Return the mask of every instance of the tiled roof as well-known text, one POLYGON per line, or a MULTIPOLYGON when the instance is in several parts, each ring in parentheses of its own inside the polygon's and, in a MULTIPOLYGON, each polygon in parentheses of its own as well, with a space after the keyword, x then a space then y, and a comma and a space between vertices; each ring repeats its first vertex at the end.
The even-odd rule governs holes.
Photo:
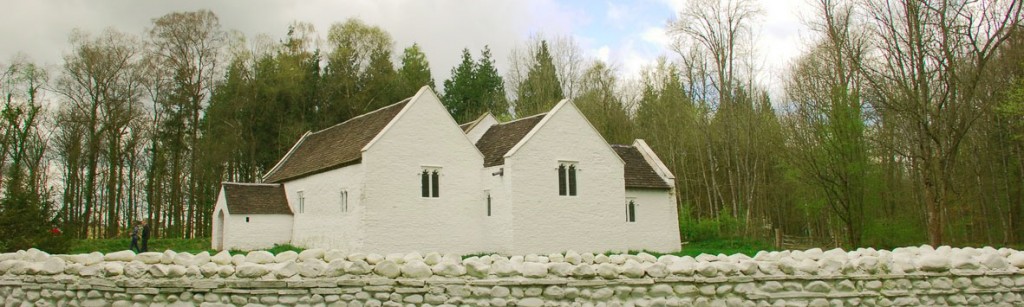
POLYGON ((625 163, 624 170, 625 188, 632 188, 667 189, 672 188, 663 178, 656 173, 637 148, 629 145, 612 145, 613 148, 625 163))
POLYGON ((230 214, 282 214, 291 215, 293 214, 287 202, 283 185, 279 184, 261 184, 239 183, 223 183, 227 207, 230 214))
POLYGON ((530 132, 536 124, 540 122, 544 117, 544 113, 512 121, 491 126, 481 137, 475 144, 484 156, 484 167, 496 166, 504 164, 504 155, 530 132))
POLYGON ((264 182, 281 182, 325 171, 339 167, 359 162, 361 158, 361 149, 375 137, 407 104, 409 99, 399 102, 348 120, 340 124, 303 136, 293 150, 264 178, 264 182))

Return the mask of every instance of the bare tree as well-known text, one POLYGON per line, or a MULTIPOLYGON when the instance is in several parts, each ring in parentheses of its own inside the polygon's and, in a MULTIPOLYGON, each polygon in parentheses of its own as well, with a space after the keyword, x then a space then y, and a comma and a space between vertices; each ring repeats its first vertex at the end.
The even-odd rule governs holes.
POLYGON ((1009 37, 1011 30, 1019 24, 1021 17, 1021 3, 1017 1, 972 1, 968 0, 930 1, 909 0, 891 1, 866 1, 864 7, 872 23, 871 30, 877 47, 873 52, 873 61, 861 67, 873 90, 871 101, 875 108, 890 115, 904 136, 905 144, 888 144, 909 160, 921 192, 926 214, 929 242, 935 246, 943 243, 944 215, 950 201, 952 178, 963 140, 981 114, 979 110, 978 93, 982 72, 986 70, 998 47, 1009 37))

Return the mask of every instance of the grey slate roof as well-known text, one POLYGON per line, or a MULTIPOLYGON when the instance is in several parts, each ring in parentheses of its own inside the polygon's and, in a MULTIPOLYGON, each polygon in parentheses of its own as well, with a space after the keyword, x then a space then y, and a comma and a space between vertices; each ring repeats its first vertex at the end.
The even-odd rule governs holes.
POLYGON ((277 167, 273 169, 264 177, 264 181, 278 183, 357 163, 361 160, 361 149, 382 131, 407 104, 408 98, 402 101, 350 119, 340 124, 303 136, 292 151, 284 157, 277 167))
POLYGON ((484 156, 484 167, 489 167, 504 164, 504 155, 530 132, 544 117, 545 113, 541 113, 536 115, 504 123, 497 124, 490 127, 481 137, 476 144, 477 147, 484 156))
POLYGON ((288 205, 283 185, 279 184, 225 183, 221 183, 225 194, 227 208, 229 213, 234 215, 241 214, 279 214, 294 215, 288 205))
POLYGON ((656 173, 651 165, 650 165, 636 147, 628 145, 612 145, 612 147, 625 163, 624 170, 625 188, 632 188, 661 189, 669 189, 672 187, 663 178, 656 173))

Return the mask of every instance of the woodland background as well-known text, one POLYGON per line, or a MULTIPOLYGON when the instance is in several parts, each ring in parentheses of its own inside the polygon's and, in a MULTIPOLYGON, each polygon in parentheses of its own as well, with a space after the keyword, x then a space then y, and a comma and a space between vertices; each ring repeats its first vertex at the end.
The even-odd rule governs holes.
POLYGON ((136 219, 150 219, 156 238, 208 238, 213 204, 222 181, 257 182, 305 131, 321 129, 408 97, 424 84, 435 88, 456 120, 464 123, 488 111, 505 120, 545 112, 562 98, 572 99, 610 143, 627 143, 644 137, 676 175, 681 236, 685 242, 741 238, 767 241, 777 229, 821 246, 888 247, 911 244, 1020 245, 1024 239, 1024 33, 1020 1, 922 0, 814 0, 817 12, 806 21, 814 31, 807 51, 782 76, 781 95, 775 95, 756 77, 762 73, 755 44, 760 8, 751 0, 693 0, 668 26, 674 47, 637 77, 622 78, 610 64, 586 57, 572 37, 536 36, 519 44, 508 59, 493 59, 489 49, 465 50, 448 80, 433 80, 428 59, 417 45, 396 47, 387 30, 350 18, 320 33, 308 23, 296 22, 278 36, 246 37, 222 26, 211 11, 175 12, 155 18, 143 33, 72 31, 62 64, 51 70, 20 56, 0 65, 0 90, 3 106, 0 127, 0 250, 15 250, 34 246, 58 252, 67 249, 68 240, 123 237, 136 219), (507 61, 509 69, 499 73, 494 62, 507 61))

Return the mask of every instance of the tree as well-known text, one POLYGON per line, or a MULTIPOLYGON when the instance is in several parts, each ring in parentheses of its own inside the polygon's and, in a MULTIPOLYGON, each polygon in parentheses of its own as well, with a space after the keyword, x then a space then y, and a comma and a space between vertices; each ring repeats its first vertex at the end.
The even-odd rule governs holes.
POLYGON ((13 63, 0 72, 0 92, 3 96, 3 110, 0 114, 0 162, 3 167, 3 175, 0 183, 3 193, 0 203, 0 224, 5 226, 0 228, 0 250, 9 251, 22 250, 35 247, 54 253, 66 252, 69 245, 66 239, 50 235, 49 230, 54 224, 54 212, 47 177, 47 164, 45 158, 47 146, 44 134, 41 89, 48 82, 47 72, 24 58, 17 58, 13 63))
POLYGON ((480 115, 472 113, 478 110, 472 106, 481 102, 476 98, 475 80, 476 76, 475 65, 471 54, 468 48, 464 48, 462 52, 460 64, 451 69, 451 77, 443 82, 444 90, 442 101, 455 120, 460 123, 466 122, 480 115))
POLYGON ((332 125, 358 115, 397 101, 399 96, 392 92, 396 73, 390 58, 394 43, 390 35, 380 27, 368 25, 357 19, 350 19, 345 22, 333 24, 328 33, 328 43, 332 50, 327 56, 328 63, 323 76, 324 93, 326 97, 321 108, 325 117, 321 122, 325 125, 332 125))
POLYGON ((398 72, 399 79, 401 84, 399 94, 403 96, 412 96, 421 86, 428 86, 431 88, 435 88, 435 82, 431 75, 430 65, 424 54, 417 43, 411 46, 406 48, 403 52, 401 59, 401 67, 398 72))
POLYGON ((526 75, 526 77, 516 90, 516 94, 515 109, 517 117, 522 117, 544 112, 548 110, 565 97, 563 93, 560 81, 550 53, 546 41, 541 41, 540 46, 534 56, 533 64, 526 75))
POLYGON ((442 98, 443 102, 457 122, 468 122, 487 112, 500 117, 508 115, 508 104, 504 88, 502 77, 498 74, 490 55, 490 48, 485 46, 481 53, 480 60, 474 61, 468 49, 463 49, 462 60, 459 65, 452 69, 450 78, 444 81, 445 90, 442 98))
POLYGON ((207 9, 193 12, 178 12, 167 14, 153 20, 153 26, 148 32, 149 55, 154 63, 155 71, 166 80, 162 82, 166 87, 155 100, 164 111, 157 130, 158 139, 153 142, 151 152, 155 155, 167 155, 153 159, 167 159, 169 169, 165 174, 169 190, 166 197, 155 197, 151 190, 149 204, 167 203, 165 219, 161 220, 162 210, 150 210, 155 233, 160 233, 161 226, 166 227, 167 236, 189 238, 201 234, 209 227, 195 227, 209 223, 212 209, 213 197, 204 192, 200 184, 199 154, 196 149, 200 136, 200 120, 220 66, 222 53, 227 41, 227 34, 221 28, 218 17, 207 9))
POLYGON ((595 61, 592 66, 583 74, 579 96, 573 100, 587 118, 608 142, 615 144, 628 144, 632 142, 633 136, 633 130, 632 123, 625 106, 617 94, 617 80, 613 70, 601 61, 595 61))
POLYGON ((138 42, 132 36, 109 29, 96 39, 83 32, 73 32, 71 40, 74 48, 71 54, 66 55, 62 74, 54 88, 68 104, 58 116, 58 123, 60 146, 65 154, 66 178, 75 180, 63 188, 81 191, 66 190, 64 206, 69 221, 78 226, 77 233, 78 237, 85 237, 89 234, 112 237, 117 235, 121 225, 120 213, 122 208, 121 189, 123 139, 133 121, 137 120, 140 113, 141 78, 137 66, 141 52, 138 42), (106 210, 106 217, 93 216, 95 211, 106 210), (80 171, 70 167, 84 166, 84 174, 75 174, 80 171), (79 139, 75 133, 85 133, 79 139), (78 162, 70 159, 81 158, 78 162))
POLYGON ((979 87, 983 76, 998 48, 1008 39, 1012 29, 1018 27, 1021 17, 1021 3, 1017 1, 1001 2, 944 1, 936 3, 908 1, 868 1, 864 6, 872 25, 871 30, 877 46, 878 59, 874 64, 861 67, 872 90, 871 104, 886 114, 904 138, 902 144, 887 144, 910 161, 925 209, 929 243, 940 246, 944 241, 944 217, 951 201, 954 174, 963 142, 979 117, 979 87))

